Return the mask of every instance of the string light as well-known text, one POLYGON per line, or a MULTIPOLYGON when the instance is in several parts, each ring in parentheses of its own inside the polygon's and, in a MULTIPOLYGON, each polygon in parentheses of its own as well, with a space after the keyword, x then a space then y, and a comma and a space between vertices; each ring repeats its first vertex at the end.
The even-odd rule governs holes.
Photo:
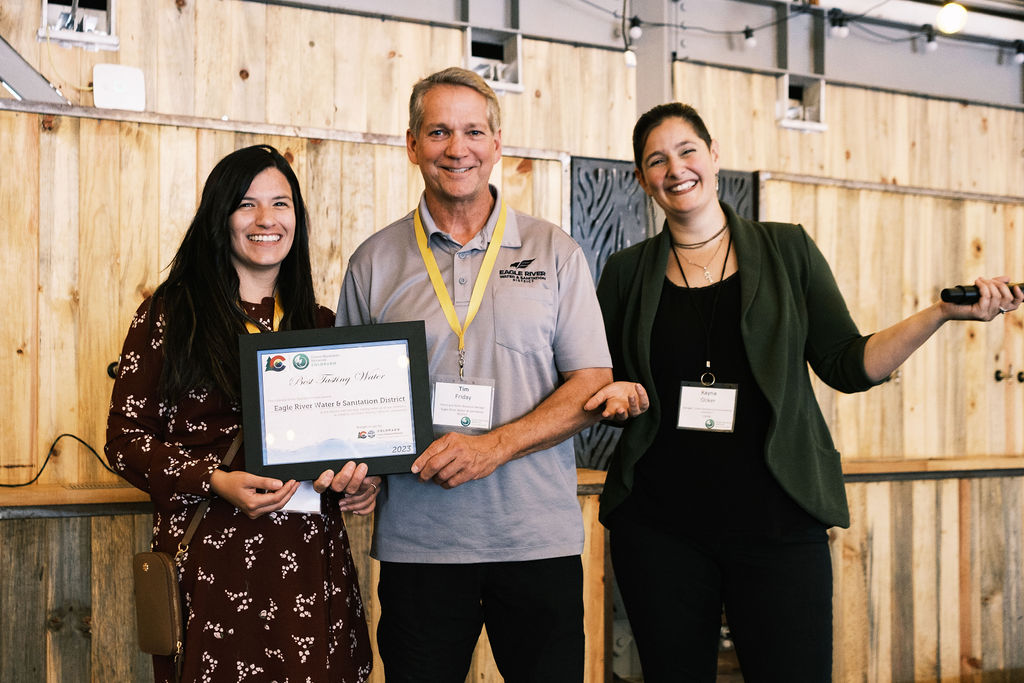
POLYGON ((934 29, 931 25, 925 25, 923 28, 926 38, 925 51, 932 52, 936 51, 938 46, 934 29))
POLYGON ((847 24, 845 16, 841 10, 837 8, 832 8, 828 13, 828 17, 830 25, 829 33, 832 37, 841 38, 846 38, 849 34, 849 28, 847 24))
POLYGON ((638 16, 635 16, 630 19, 629 24, 628 34, 631 40, 638 40, 642 37, 643 31, 641 24, 642 23, 638 16))
POLYGON ((1024 40, 1016 40, 1015 43, 1015 53, 1013 58, 1013 62, 1019 65, 1024 63, 1024 40))
POLYGON ((754 34, 753 29, 748 26, 743 29, 744 42, 747 48, 755 48, 757 45, 757 40, 754 34))
POLYGON ((963 29, 967 21, 967 9, 962 5, 956 2, 947 2, 939 11, 936 18, 936 27, 942 32, 946 34, 951 34, 956 33, 963 29))

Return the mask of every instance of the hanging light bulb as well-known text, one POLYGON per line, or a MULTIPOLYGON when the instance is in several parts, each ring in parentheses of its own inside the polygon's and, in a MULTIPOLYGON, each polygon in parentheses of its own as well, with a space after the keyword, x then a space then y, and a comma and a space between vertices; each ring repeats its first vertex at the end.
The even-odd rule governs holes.
POLYGON ((846 38, 849 34, 849 29, 843 12, 837 8, 832 8, 828 13, 828 17, 830 25, 829 31, 831 36, 837 38, 846 38))
POLYGON ((1024 40, 1016 40, 1015 43, 1015 53, 1013 57, 1013 62, 1019 65, 1024 63, 1024 40))
POLYGON ((755 48, 757 44, 757 40, 754 34, 753 29, 748 26, 743 29, 744 41, 747 48, 755 48))
POLYGON ((631 40, 638 40, 642 37, 643 31, 641 24, 641 21, 638 16, 635 16, 630 19, 629 24, 628 34, 631 40))
POLYGON ((956 2, 947 2, 939 11, 936 18, 936 27, 942 32, 946 34, 951 34, 956 33, 963 29, 966 23, 968 14, 967 9, 962 5, 956 2))
POLYGON ((933 52, 937 50, 938 44, 937 46, 936 36, 933 27, 930 25, 925 25, 924 30, 926 38, 925 50, 929 52, 933 52))

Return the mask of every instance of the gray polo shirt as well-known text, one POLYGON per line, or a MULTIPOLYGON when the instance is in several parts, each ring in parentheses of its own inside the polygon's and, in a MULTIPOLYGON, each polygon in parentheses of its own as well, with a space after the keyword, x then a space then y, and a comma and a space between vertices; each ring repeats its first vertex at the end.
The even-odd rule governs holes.
MULTIPOLYGON (((611 365, 592 278, 580 246, 555 225, 508 209, 503 241, 480 308, 466 334, 465 377, 493 379, 495 383, 493 425, 498 426, 522 417, 550 395, 560 382, 559 372, 611 365)), ((572 441, 568 441, 507 463, 487 477, 447 490, 433 483, 421 483, 415 475, 391 475, 378 502, 372 555, 383 562, 460 563, 543 559, 582 553, 583 529, 576 493, 576 472, 572 441)), ((337 325, 369 324, 425 319, 430 378, 458 376, 458 339, 444 316, 416 244, 412 212, 367 239, 351 257, 338 304, 337 325)), ((460 319, 464 321, 476 277, 497 221, 501 198, 492 186, 497 202, 485 228, 463 247, 437 229, 422 197, 419 206, 428 241, 460 319)))

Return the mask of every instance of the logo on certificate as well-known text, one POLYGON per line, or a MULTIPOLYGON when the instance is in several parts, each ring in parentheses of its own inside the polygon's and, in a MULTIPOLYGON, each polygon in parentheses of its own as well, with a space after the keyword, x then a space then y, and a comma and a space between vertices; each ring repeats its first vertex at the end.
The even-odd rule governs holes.
POLYGON ((711 429, 714 427, 715 423, 714 419, 709 418, 705 420, 705 426, 707 429, 711 429))
POLYGON ((265 371, 271 371, 278 372, 282 371, 286 368, 285 357, 281 355, 275 355, 268 358, 265 371))
POLYGON ((309 365, 309 359, 307 355, 302 353, 298 353, 293 357, 292 362, 293 366, 298 370, 302 370, 306 369, 309 365))
POLYGON ((471 423, 471 419, 467 416, 463 416, 460 421, 460 424, 464 427, 468 427, 471 423))

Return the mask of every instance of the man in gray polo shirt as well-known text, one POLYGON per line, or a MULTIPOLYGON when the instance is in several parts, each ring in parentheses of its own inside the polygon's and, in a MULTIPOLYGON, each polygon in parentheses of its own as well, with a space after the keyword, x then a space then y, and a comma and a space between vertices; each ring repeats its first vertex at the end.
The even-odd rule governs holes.
POLYGON ((557 226, 508 209, 487 179, 502 153, 498 101, 491 89, 475 73, 453 67, 421 80, 412 91, 407 149, 410 160, 420 168, 426 188, 416 210, 366 240, 350 259, 338 306, 339 326, 425 319, 436 439, 415 462, 409 475, 390 475, 377 505, 372 555, 381 561, 379 647, 388 681, 464 682, 481 625, 485 623, 497 664, 506 681, 581 681, 583 657, 581 552, 584 538, 576 490, 575 460, 570 436, 602 417, 602 412, 582 410, 589 398, 607 399, 603 416, 634 414, 645 397, 631 385, 599 391, 612 380, 610 360, 592 280, 581 248, 557 226))

